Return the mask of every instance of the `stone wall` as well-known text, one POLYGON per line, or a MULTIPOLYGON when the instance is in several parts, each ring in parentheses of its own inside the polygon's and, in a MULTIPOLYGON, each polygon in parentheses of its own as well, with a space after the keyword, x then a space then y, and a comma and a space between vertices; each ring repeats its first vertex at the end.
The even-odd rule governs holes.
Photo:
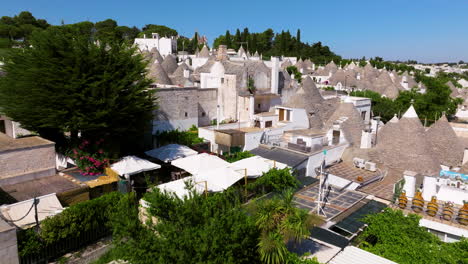
POLYGON ((0 151, 0 184, 13 184, 32 179, 54 175, 55 173, 55 148, 53 144, 49 145, 40 146, 16 149, 3 151, 0 151))
POLYGON ((198 89, 198 126, 202 127, 210 125, 211 121, 212 120, 216 119, 217 111, 217 103, 218 89, 214 88, 208 88, 204 89, 198 89))
POLYGON ((160 88, 157 93, 157 101, 158 109, 154 111, 153 132, 179 129, 180 130, 186 130, 193 125, 198 126, 198 88, 160 88))
POLYGON ((0 263, 5 264, 19 264, 18 252, 17 241, 16 228, 10 225, 0 218, 0 263))

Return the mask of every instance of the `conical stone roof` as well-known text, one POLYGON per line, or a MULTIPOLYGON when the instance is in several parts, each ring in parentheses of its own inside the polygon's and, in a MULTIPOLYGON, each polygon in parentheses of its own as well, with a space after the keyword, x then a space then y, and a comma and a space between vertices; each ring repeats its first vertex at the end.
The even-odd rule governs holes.
POLYGON ((444 114, 440 119, 433 124, 426 132, 427 138, 431 145, 433 151, 442 164, 448 166, 460 166, 463 159, 464 152, 464 148, 462 143, 453 130, 444 114))
POLYGON ((161 64, 167 74, 172 74, 177 68, 178 67, 176 59, 173 55, 167 55, 164 59, 164 60, 161 64))
POLYGON ((153 47, 155 48, 152 48, 150 52, 152 56, 152 64, 154 61, 158 61, 159 63, 163 63, 164 60, 157 48, 153 47))
POLYGON ((164 69, 160 63, 156 62, 151 65, 148 76, 149 78, 154 80, 154 83, 160 84, 171 85, 172 83, 170 79, 164 69))
POLYGON ((292 64, 290 60, 288 59, 282 63, 281 67, 284 69, 285 69, 290 66, 292 66, 292 64))
POLYGON ((394 169, 409 170, 421 173, 433 174, 439 172, 440 168, 440 163, 434 154, 432 148, 425 135, 425 131, 412 105, 397 123, 387 123, 378 134, 377 147, 377 159, 382 163, 394 169))
POLYGON ((209 50, 208 49, 206 45, 205 44, 200 52, 199 51, 198 57, 203 58, 209 58, 210 56, 209 50))
POLYGON ((456 97, 460 95, 459 94, 457 87, 450 81, 449 81, 445 84, 450 88, 451 92, 450 96, 452 97, 456 97))
POLYGON ((320 115, 320 105, 324 100, 314 83, 310 78, 311 77, 306 77, 302 82, 302 86, 291 96, 287 100, 283 105, 287 107, 305 109, 308 116, 309 122, 309 128, 314 128, 321 129, 323 126, 323 122, 320 115))
POLYGON ((340 122, 340 127, 343 132, 346 139, 352 146, 360 147, 362 132, 365 128, 364 122, 362 118, 360 113, 352 103, 340 103, 336 109, 327 121, 326 120, 325 126, 327 129, 331 129, 335 122, 340 122))

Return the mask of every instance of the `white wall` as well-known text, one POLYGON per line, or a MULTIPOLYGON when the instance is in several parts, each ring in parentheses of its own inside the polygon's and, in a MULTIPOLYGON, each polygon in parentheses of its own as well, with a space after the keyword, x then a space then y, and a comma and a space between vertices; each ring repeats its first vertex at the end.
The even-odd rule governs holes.
POLYGON ((165 56, 169 54, 174 54, 177 50, 177 40, 174 38, 168 38, 162 37, 164 38, 137 38, 135 39, 135 43, 141 51, 142 50, 146 50, 150 51, 153 48, 157 48, 161 55, 165 56))
MULTIPOLYGON (((320 152, 317 152, 313 155, 309 157, 307 165, 307 176, 311 176, 313 177, 317 176, 315 172, 315 168, 319 167, 323 161, 324 159, 324 155, 323 151, 318 151, 320 152)), ((325 159, 326 164, 331 164, 341 159, 342 155, 348 144, 343 144, 332 148, 328 150, 325 159)))
POLYGON ((192 57, 192 64, 193 70, 194 70, 203 65, 207 62, 209 58, 198 58, 194 57, 193 59, 192 57))
POLYGON ((260 145, 260 141, 263 133, 265 133, 262 131, 258 131, 260 132, 254 132, 246 133, 245 136, 245 143, 243 151, 248 151, 258 147, 260 145))

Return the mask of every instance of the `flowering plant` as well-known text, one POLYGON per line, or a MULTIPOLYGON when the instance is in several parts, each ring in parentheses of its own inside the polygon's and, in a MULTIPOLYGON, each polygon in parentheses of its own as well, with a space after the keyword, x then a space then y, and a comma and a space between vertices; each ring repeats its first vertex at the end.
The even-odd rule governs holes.
POLYGON ((81 144, 76 148, 73 149, 70 155, 74 160, 76 165, 79 169, 82 175, 88 175, 92 176, 101 174, 104 170, 109 161, 107 157, 107 153, 104 152, 100 145, 105 141, 101 139, 93 143, 87 140, 83 140, 81 144))

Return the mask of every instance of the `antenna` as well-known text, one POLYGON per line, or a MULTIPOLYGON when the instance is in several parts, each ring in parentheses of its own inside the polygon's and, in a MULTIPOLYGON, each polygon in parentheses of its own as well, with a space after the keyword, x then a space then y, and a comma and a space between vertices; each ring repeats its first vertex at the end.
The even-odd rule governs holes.
POLYGON ((327 149, 323 150, 324 158, 322 163, 320 167, 319 184, 318 197, 317 210, 317 214, 326 216, 326 215, 323 209, 322 204, 324 202, 323 189, 326 183, 326 178, 328 175, 329 174, 325 172, 326 159, 327 149))

